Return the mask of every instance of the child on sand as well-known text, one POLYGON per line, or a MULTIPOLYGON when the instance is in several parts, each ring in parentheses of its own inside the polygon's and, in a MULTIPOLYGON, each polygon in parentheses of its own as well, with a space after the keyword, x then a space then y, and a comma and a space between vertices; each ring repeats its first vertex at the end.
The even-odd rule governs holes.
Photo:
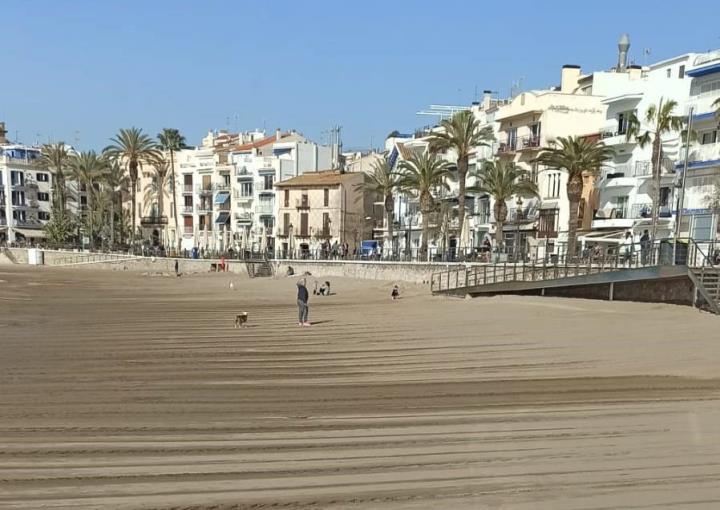
POLYGON ((394 300, 399 299, 400 294, 398 285, 394 285, 391 294, 391 299, 394 300))

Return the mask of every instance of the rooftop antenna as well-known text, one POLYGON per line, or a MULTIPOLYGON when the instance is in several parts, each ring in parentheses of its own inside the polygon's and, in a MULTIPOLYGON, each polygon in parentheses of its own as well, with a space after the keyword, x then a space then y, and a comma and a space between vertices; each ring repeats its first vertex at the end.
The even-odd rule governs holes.
POLYGON ((646 67, 648 58, 651 54, 651 49, 649 48, 645 48, 643 51, 643 67, 646 67))

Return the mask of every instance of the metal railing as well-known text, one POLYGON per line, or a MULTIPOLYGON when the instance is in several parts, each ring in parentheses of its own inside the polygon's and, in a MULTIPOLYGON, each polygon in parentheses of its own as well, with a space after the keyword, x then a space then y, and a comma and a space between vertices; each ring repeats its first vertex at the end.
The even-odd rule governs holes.
POLYGON ((434 273, 431 277, 431 290, 435 292, 450 291, 470 287, 502 283, 552 280, 622 270, 664 265, 685 266, 694 268, 715 267, 716 261, 720 261, 720 250, 715 257, 709 257, 703 247, 692 239, 680 239, 676 245, 670 240, 662 240, 654 243, 644 242, 608 247, 597 246, 584 250, 579 257, 570 257, 559 254, 513 263, 508 262, 450 268, 446 271, 434 273))

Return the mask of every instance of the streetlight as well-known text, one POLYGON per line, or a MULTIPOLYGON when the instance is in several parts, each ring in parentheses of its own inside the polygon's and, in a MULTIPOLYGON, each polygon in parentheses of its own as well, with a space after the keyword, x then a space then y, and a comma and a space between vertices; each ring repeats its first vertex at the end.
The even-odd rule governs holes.
POLYGON ((518 258, 520 247, 520 222, 522 218, 523 207, 523 202, 522 197, 518 196, 516 203, 516 210, 515 221, 516 225, 515 248, 515 256, 514 258, 516 263, 518 262, 518 258))

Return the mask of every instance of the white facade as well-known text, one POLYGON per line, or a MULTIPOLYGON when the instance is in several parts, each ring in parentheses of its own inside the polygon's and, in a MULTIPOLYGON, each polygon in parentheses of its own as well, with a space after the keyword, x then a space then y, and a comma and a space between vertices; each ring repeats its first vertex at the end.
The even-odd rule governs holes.
POLYGON ((14 243, 31 242, 38 242, 45 238, 43 227, 49 221, 52 208, 52 186, 53 174, 39 163, 40 153, 39 148, 16 144, 0 144, 0 242, 14 243))
MULTIPOLYGON (((693 131, 698 135, 691 145, 688 160, 688 170, 680 231, 681 235, 689 235, 698 240, 717 240, 720 229, 718 218, 719 211, 713 207, 711 197, 720 193, 720 117, 717 113, 718 107, 712 104, 720 98, 720 50, 694 56, 688 66, 687 75, 692 79, 687 107, 687 111, 693 106, 693 131)), ((682 176, 683 162, 678 163, 679 176, 682 176)))
MULTIPOLYGON (((685 55, 649 66, 640 78, 615 87, 603 102, 607 107, 605 123, 601 131, 601 137, 604 143, 615 150, 615 156, 603 171, 596 184, 598 191, 597 209, 592 225, 592 229, 609 233, 631 228, 638 237, 651 223, 652 195, 653 184, 652 173, 652 144, 641 147, 634 138, 627 138, 628 118, 633 112, 641 122, 641 132, 654 129, 654 125, 646 124, 645 115, 650 106, 671 100, 679 104, 673 114, 683 116, 690 89, 690 78, 684 73, 693 55, 685 55)), ((660 214, 657 236, 661 238, 669 237, 673 233, 675 166, 683 156, 679 131, 665 135, 662 140, 663 155, 660 191, 660 214)))

